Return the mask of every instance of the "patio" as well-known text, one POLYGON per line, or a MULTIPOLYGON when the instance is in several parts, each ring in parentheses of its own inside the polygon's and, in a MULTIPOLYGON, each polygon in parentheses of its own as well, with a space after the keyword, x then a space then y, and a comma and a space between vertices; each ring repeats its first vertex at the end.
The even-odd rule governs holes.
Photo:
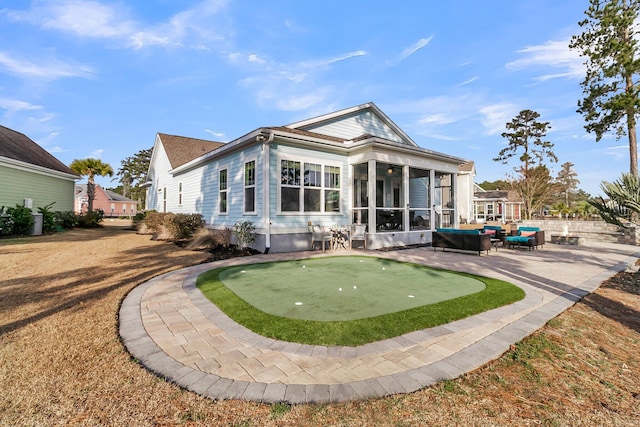
MULTIPOLYGON (((500 251, 489 257, 478 257, 460 253, 438 252, 423 248, 377 253, 376 256, 494 277, 514 283, 524 289, 527 296, 520 302, 441 326, 358 347, 329 347, 280 342, 256 335, 228 319, 195 288, 195 279, 202 272, 213 268, 212 264, 200 265, 158 276, 134 289, 123 302, 120 313, 120 333, 129 351, 149 369, 190 390, 213 399, 239 399, 272 402, 286 401, 292 403, 345 401, 414 391, 443 380, 458 377, 498 357, 512 345, 541 327, 597 287, 603 280, 624 269, 640 255, 637 247, 609 244, 587 245, 579 246, 547 247, 541 252, 500 251)), ((241 265, 264 261, 286 260, 327 255, 304 252, 266 255, 216 262, 214 266, 241 265)))

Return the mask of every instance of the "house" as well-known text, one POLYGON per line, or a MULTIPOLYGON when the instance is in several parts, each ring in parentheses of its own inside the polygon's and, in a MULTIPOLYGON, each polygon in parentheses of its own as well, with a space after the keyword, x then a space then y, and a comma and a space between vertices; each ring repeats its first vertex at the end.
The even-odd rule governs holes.
MULTIPOLYGON (((136 215, 137 211, 137 202, 114 192, 110 190, 103 189, 100 185, 95 185, 95 195, 93 203, 93 210, 99 209, 103 211, 106 217, 127 217, 136 215)), ((88 207, 87 184, 76 184, 75 189, 75 212, 80 213, 87 212, 88 207)))
POLYGON ((231 228, 239 220, 250 220, 256 228, 257 238, 254 248, 263 251, 281 252, 305 250, 310 246, 309 224, 334 225, 365 224, 367 229, 367 247, 372 249, 393 246, 428 243, 435 228, 456 226, 459 222, 459 200, 468 201, 472 196, 458 193, 459 168, 466 160, 420 147, 382 111, 374 103, 367 103, 283 126, 258 128, 228 143, 223 143, 157 134, 147 177, 147 205, 149 209, 166 212, 202 214, 209 228, 231 228))
POLYGON ((13 207, 17 205, 26 206, 36 212, 38 207, 43 207, 54 203, 50 210, 59 211, 72 211, 74 204, 74 182, 80 178, 77 174, 32 140, 23 134, 0 125, 0 206, 13 207))
POLYGON ((521 215, 524 204, 514 191, 494 190, 485 190, 476 184, 474 184, 475 191, 474 194, 474 221, 477 223, 483 223, 487 221, 500 221, 504 223, 522 220, 521 215))

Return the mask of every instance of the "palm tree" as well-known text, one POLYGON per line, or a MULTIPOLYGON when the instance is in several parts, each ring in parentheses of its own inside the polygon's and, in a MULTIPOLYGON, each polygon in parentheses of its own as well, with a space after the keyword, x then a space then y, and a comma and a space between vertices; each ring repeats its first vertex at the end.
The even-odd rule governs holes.
POLYGON ((96 175, 103 176, 113 176, 114 172, 112 167, 107 163, 103 163, 101 160, 93 158, 89 158, 85 159, 74 159, 70 165, 70 169, 82 176, 87 176, 88 178, 87 190, 88 202, 88 211, 93 212, 93 203, 95 196, 95 183, 94 179, 96 175))
POLYGON ((617 181, 610 183, 605 181, 600 185, 607 198, 599 197, 588 201, 590 205, 597 209, 599 215, 608 223, 624 227, 626 223, 630 222, 636 224, 640 213, 640 178, 630 173, 625 173, 617 181))

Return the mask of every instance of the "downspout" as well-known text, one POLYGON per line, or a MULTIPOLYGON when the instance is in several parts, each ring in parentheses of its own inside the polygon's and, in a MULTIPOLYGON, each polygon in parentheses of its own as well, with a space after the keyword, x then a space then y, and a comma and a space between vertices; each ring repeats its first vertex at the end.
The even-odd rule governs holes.
POLYGON ((260 136, 263 143, 262 148, 263 180, 263 228, 265 231, 265 249, 264 253, 268 254, 270 250, 271 240, 271 230, 270 207, 270 149, 269 144, 274 140, 274 132, 270 132, 268 138, 264 140, 264 135, 261 134, 256 137, 257 141, 260 136))

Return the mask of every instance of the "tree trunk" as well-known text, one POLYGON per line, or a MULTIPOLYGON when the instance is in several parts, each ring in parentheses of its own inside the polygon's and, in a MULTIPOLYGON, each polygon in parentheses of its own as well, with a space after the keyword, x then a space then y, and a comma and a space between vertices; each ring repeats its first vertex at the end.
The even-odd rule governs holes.
POLYGON ((628 137, 629 141, 630 161, 630 174, 634 176, 638 176, 638 168, 637 145, 637 140, 635 123, 635 119, 632 113, 627 113, 627 117, 628 137))
POLYGON ((93 210, 93 203, 95 196, 95 185, 94 180, 92 176, 89 176, 88 181, 87 187, 88 207, 88 212, 92 212, 93 210))

